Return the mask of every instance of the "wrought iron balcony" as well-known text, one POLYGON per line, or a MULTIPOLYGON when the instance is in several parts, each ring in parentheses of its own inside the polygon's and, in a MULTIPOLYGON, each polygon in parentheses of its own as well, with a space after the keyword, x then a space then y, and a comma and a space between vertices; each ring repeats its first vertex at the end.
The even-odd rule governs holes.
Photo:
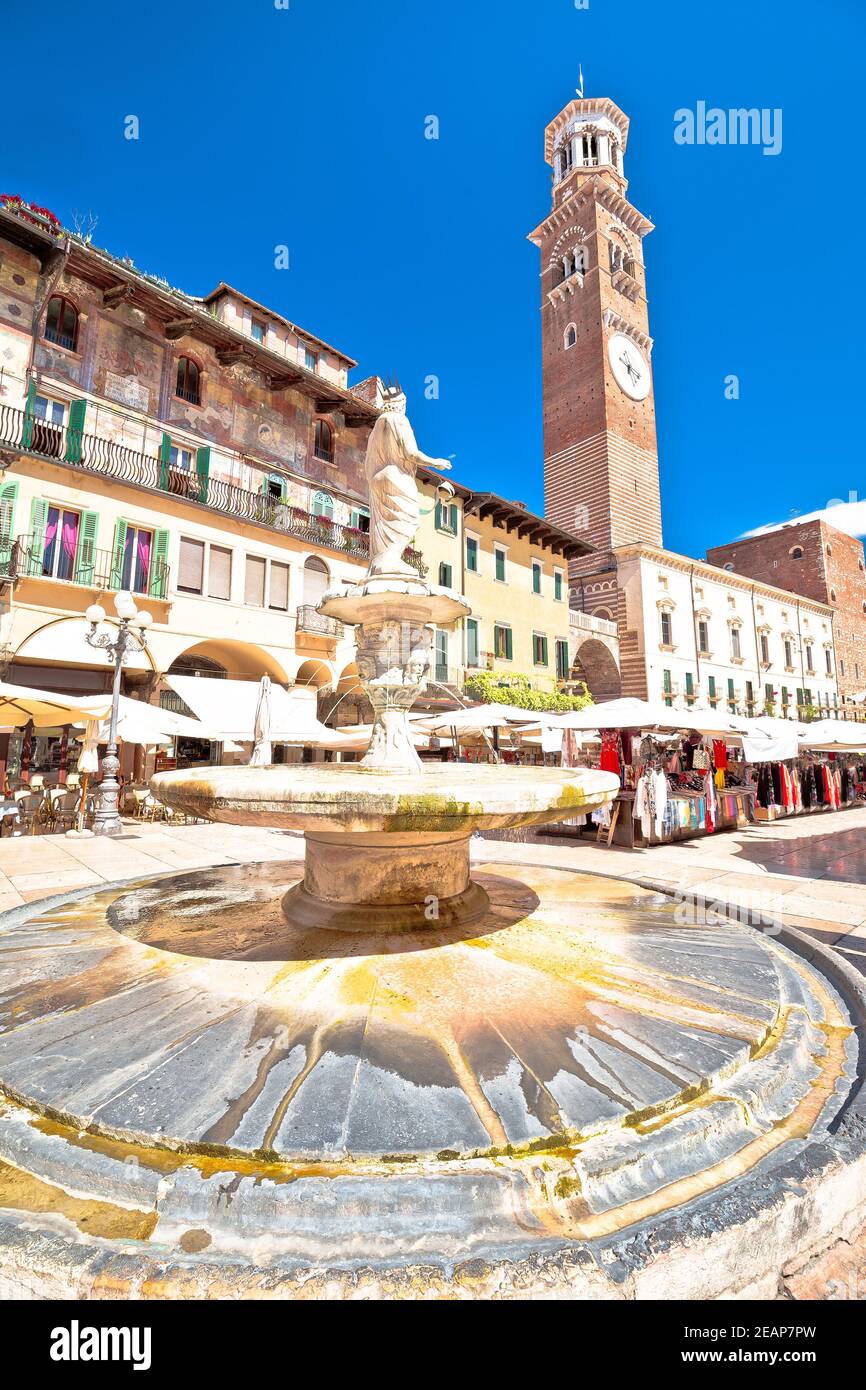
MULTIPOLYGON (((180 496, 186 501, 235 518, 256 523, 309 543, 363 559, 369 555, 369 535, 359 529, 343 526, 327 518, 310 514, 276 497, 242 489, 222 479, 206 476, 170 465, 155 455, 146 455, 107 438, 53 424, 5 404, 0 404, 0 453, 57 459, 84 471, 158 492, 180 496)), ((403 558, 424 576, 428 569, 420 552, 408 547, 403 558)))
MULTIPOLYGON (((145 560, 134 554, 126 556, 123 551, 96 550, 86 539, 80 539, 74 550, 64 550, 58 536, 53 544, 47 544, 44 535, 31 534, 18 537, 11 550, 9 578, 17 579, 34 578, 76 584, 92 589, 107 591, 124 589, 156 598, 167 598, 169 593, 169 568, 163 561, 152 555, 145 560)), ((0 544, 0 577, 3 577, 4 548, 0 544)))
POLYGON ((341 621, 321 614, 313 605, 304 604, 299 606, 296 613, 296 631, 298 632, 341 639, 344 634, 344 626, 341 621))

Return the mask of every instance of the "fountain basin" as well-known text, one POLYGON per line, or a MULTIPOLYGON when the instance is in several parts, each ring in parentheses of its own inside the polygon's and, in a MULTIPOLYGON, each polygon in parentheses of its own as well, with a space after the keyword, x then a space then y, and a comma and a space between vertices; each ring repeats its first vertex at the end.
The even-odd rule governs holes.
POLYGON ((368 930, 410 931, 440 925, 466 924, 481 918, 490 906, 486 892, 470 878, 469 844, 473 831, 545 822, 589 811, 612 800, 619 788, 618 778, 608 772, 555 768, 505 769, 500 766, 432 765, 411 773, 380 772, 357 765, 317 765, 197 769, 157 774, 151 784, 157 798, 190 814, 219 822, 304 830, 306 845, 305 879, 286 894, 282 906, 287 917, 299 927, 321 927, 360 932, 368 930))

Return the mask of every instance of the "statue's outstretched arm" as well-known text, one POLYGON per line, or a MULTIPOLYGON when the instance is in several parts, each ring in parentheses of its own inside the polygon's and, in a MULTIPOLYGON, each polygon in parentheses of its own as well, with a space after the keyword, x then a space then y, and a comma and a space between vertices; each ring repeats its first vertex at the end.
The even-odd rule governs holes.
POLYGON ((435 469, 441 471, 449 471, 452 467, 452 462, 448 459, 431 457, 417 450, 413 453, 413 460, 416 466, 423 466, 435 469))

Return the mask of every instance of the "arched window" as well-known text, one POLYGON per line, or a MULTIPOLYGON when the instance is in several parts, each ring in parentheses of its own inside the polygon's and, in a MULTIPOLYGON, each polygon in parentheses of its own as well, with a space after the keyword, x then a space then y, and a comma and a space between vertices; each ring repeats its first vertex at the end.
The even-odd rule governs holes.
POLYGON ((314 495, 313 499, 312 510, 313 515, 329 519, 333 519, 334 513, 334 500, 332 496, 326 492, 322 491, 317 491, 314 495))
POLYGON ((803 557, 803 549, 800 545, 790 548, 789 554, 792 559, 799 559, 803 557))
POLYGON ((177 397, 194 404, 200 404, 200 370, 198 366, 191 358, 184 356, 179 358, 178 362, 175 393, 177 397))
POLYGON ((317 420, 315 424, 314 441, 314 453, 316 458, 328 462, 333 462, 334 456, 333 431, 331 426, 326 420, 317 420))
POLYGON ((575 345, 577 336, 576 332, 576 328, 574 324, 569 324, 565 330, 564 341, 564 345, 565 349, 569 349, 575 345))
POLYGON ((63 296, 52 296, 48 304, 44 337, 49 341, 72 351, 77 349, 79 315, 74 305, 63 296))
POLYGON ((311 556, 305 562, 304 567, 303 590, 303 604, 315 606, 320 602, 330 585, 330 579, 328 567, 319 557, 311 556))

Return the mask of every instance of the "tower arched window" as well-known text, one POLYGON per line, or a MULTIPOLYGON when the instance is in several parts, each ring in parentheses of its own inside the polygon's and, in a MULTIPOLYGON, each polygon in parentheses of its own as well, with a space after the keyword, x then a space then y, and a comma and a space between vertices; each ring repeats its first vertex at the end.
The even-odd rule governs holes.
POLYGON ((322 517, 328 519, 333 519, 334 513, 334 499, 330 494, 324 491, 318 491, 314 494, 312 506, 312 515, 322 517))
POLYGON ((620 168, 619 161, 619 148, 616 142, 612 138, 609 142, 610 162, 614 169, 618 170, 620 168))
POLYGON ((795 546, 790 549, 789 554, 792 559, 801 559, 803 556, 803 546, 795 546))
POLYGON ((46 340, 72 351, 77 349, 79 318, 78 311, 71 301, 62 296, 52 296, 48 304, 44 336, 46 340))
POLYGON ((561 146, 558 157, 559 161, 559 177, 563 179, 571 169, 573 164, 573 150, 570 138, 561 146))
POLYGON ((596 134, 584 134, 582 137, 582 161, 585 166, 594 166, 598 165, 598 139, 596 134))
POLYGON ((200 387, 201 383, 200 370, 196 362, 189 357, 181 356, 178 361, 175 392, 176 396, 192 404, 200 404, 200 387))
POLYGON ((333 462, 334 454, 333 430, 330 424, 324 420, 317 420, 315 424, 314 439, 314 453, 316 458, 326 462, 333 462))
POLYGON ((574 346, 576 342, 577 335, 575 325, 572 323, 567 326, 564 336, 564 346, 566 350, 574 346))

